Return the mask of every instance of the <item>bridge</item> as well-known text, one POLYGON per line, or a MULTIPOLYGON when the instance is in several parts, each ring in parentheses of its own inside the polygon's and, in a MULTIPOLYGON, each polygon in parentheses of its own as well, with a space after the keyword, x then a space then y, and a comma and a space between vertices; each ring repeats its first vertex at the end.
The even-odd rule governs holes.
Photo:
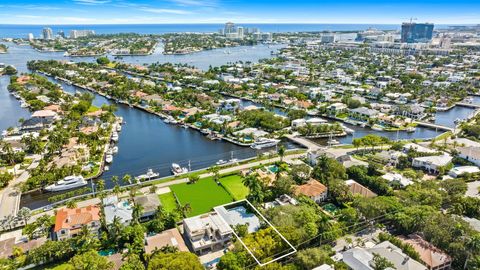
POLYGON ((456 103, 457 106, 461 106, 470 108, 479 109, 480 109, 480 104, 468 103, 458 102, 460 103, 456 103))
POLYGON ((431 128, 438 130, 451 131, 453 132, 455 130, 454 128, 445 126, 432 123, 417 121, 415 121, 413 122, 419 126, 421 126, 431 128))
POLYGON ((287 135, 286 137, 292 141, 307 148, 308 148, 309 151, 314 151, 319 149, 323 147, 322 146, 307 139, 294 135, 287 135))

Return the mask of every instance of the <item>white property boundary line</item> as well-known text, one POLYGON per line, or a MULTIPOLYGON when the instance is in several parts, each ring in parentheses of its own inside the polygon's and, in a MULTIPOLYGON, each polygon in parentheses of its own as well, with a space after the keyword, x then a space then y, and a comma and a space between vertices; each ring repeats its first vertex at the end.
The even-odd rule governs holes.
POLYGON ((272 263, 283 258, 291 255, 297 252, 297 249, 278 231, 260 212, 246 199, 238 201, 218 206, 214 208, 215 211, 219 216, 223 218, 222 215, 217 209, 218 208, 237 204, 241 204, 242 202, 246 202, 251 208, 255 210, 255 211, 269 226, 273 228, 273 229, 293 250, 293 251, 283 255, 270 261, 265 263, 261 263, 254 255, 251 251, 237 234, 231 224, 227 223, 232 230, 233 233, 236 237, 241 243, 251 256, 252 256, 259 266, 264 266, 268 264, 272 263))

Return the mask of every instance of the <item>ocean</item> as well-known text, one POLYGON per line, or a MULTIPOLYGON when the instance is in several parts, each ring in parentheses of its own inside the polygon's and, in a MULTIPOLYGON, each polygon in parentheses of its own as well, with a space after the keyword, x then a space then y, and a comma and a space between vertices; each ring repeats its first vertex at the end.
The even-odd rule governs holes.
MULTIPOLYGON (((133 24, 99 25, 10 25, 0 24, 0 38, 4 38, 8 37, 15 38, 26 38, 29 33, 33 33, 35 37, 40 37, 43 27, 51 27, 54 33, 64 31, 67 36, 70 30, 80 30, 84 29, 93 30, 98 34, 125 33, 154 34, 158 34, 182 32, 216 32, 225 26, 222 24, 133 24)), ((263 32, 289 32, 312 31, 356 31, 365 30, 369 28, 375 28, 381 30, 400 30, 400 24, 309 24, 237 24, 240 26, 251 28, 258 28, 263 32)))

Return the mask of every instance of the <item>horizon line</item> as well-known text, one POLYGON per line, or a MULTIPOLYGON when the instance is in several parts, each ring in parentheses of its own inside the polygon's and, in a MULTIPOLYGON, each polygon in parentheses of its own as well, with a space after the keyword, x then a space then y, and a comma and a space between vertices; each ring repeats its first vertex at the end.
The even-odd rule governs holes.
MULTIPOLYGON (((226 22, 221 23, 221 22, 214 23, 210 22, 186 22, 164 23, 166 22, 158 23, 137 23, 133 22, 131 23, 66 23, 60 24, 56 23, 52 24, 46 23, 37 23, 33 24, 29 23, 0 23, 0 25, 19 25, 42 26, 55 26, 78 25, 141 25, 193 25, 197 24, 208 25, 212 25, 225 24, 226 22)), ((396 25, 401 26, 402 23, 406 23, 408 22, 392 23, 394 22, 384 23, 380 23, 376 22, 372 23, 367 22, 355 23, 328 22, 246 22, 248 23, 240 22, 233 22, 236 24, 260 24, 271 25, 280 24, 303 25, 323 25, 327 24, 334 25, 396 25)), ((459 25, 464 26, 473 26, 480 25, 480 22, 472 23, 445 23, 423 22, 416 22, 419 23, 430 23, 438 25, 442 25, 455 26, 459 25)))

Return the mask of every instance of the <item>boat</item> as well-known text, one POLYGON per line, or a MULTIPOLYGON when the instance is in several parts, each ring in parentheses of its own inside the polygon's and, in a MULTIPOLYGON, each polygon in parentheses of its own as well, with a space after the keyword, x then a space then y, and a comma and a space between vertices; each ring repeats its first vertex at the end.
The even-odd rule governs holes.
POLYGON ((108 154, 105 159, 105 160, 107 163, 111 163, 113 160, 113 156, 109 154, 108 154))
POLYGON ((119 132, 120 132, 122 128, 120 124, 119 123, 116 127, 116 131, 119 132))
POLYGON ((358 122, 355 121, 351 119, 347 119, 346 121, 345 119, 345 123, 347 123, 353 125, 358 125, 358 122))
POLYGON ((104 169, 104 171, 109 171, 109 166, 105 166, 104 169))
POLYGON ((406 131, 410 133, 412 133, 416 131, 416 128, 414 127, 410 127, 406 128, 406 131))
POLYGON ((181 166, 175 163, 172 163, 172 167, 171 170, 174 175, 185 174, 183 173, 188 173, 188 169, 186 168, 179 167, 181 166))
POLYGON ((118 146, 114 146, 112 149, 112 153, 115 154, 119 153, 118 152, 118 146))
POLYGON ((78 176, 72 175, 74 176, 68 176, 63 179, 58 181, 54 184, 45 187, 44 189, 51 192, 56 191, 62 191, 80 187, 87 185, 89 183, 82 177, 84 176, 78 176))
POLYGON ((234 159, 230 159, 229 162, 230 163, 237 163, 239 160, 236 158, 232 158, 234 159))
POLYGON ((146 173, 138 176, 134 178, 138 181, 142 181, 149 180, 155 178, 159 176, 159 173, 154 172, 152 169, 148 169, 146 173))
POLYGON ((185 124, 184 123, 181 127, 185 129, 187 129, 189 127, 185 124))
POLYGON ((206 129, 202 129, 201 132, 203 134, 209 134, 210 132, 210 130, 206 129))
POLYGON ((166 117, 163 121, 164 123, 169 124, 170 122, 171 121, 167 118, 166 117))
POLYGON ((111 99, 111 96, 110 95, 106 95, 104 96, 108 99, 111 99))
POLYGON ((352 129, 347 127, 348 126, 346 126, 342 124, 341 125, 342 129, 348 134, 352 134, 355 133, 355 130, 352 129))
POLYGON ((372 128, 372 130, 381 131, 385 130, 383 129, 385 128, 377 124, 374 124, 371 128, 372 128))
POLYGON ((464 99, 464 102, 469 104, 473 103, 474 99, 473 101, 473 97, 468 97, 464 99))
POLYGON ((362 123, 359 125, 363 128, 366 127, 367 123, 362 123))
POLYGON ((257 149, 260 149, 267 148, 275 146, 280 142, 280 140, 263 138, 261 138, 251 145, 251 148, 259 150, 257 149))
POLYGON ((119 138, 118 133, 114 132, 111 139, 113 142, 117 142, 119 138))
POLYGON ((222 165, 227 163, 228 162, 222 159, 221 159, 215 163, 217 164, 215 165, 222 165))
POLYGON ((328 145, 337 145, 341 143, 337 140, 333 139, 330 139, 327 141, 328 145))

